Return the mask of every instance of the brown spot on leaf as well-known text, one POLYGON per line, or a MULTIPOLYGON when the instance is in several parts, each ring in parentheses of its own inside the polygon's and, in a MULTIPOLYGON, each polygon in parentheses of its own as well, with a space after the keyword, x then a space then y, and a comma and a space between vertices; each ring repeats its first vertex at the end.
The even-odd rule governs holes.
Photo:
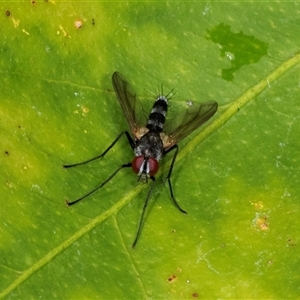
POLYGON ((253 221, 253 225, 259 230, 264 231, 269 230, 270 226, 268 218, 266 215, 258 213, 253 221))
POLYGON ((297 244, 296 243, 293 239, 289 238, 288 241, 288 245, 289 247, 293 247, 297 244))
POLYGON ((76 29, 80 29, 82 27, 83 23, 84 22, 80 19, 78 19, 74 21, 74 25, 76 29))
POLYGON ((177 278, 177 276, 173 274, 169 276, 168 281, 170 282, 174 282, 177 278))

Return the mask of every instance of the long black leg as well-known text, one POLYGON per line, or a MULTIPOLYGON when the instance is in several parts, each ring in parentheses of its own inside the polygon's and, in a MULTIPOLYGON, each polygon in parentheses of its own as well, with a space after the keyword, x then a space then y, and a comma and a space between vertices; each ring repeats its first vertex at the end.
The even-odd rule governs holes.
POLYGON ((165 154, 169 153, 170 151, 175 150, 169 171, 167 177, 168 182, 170 191, 171 198, 176 207, 183 213, 187 214, 187 212, 180 207, 174 196, 172 187, 170 177, 171 179, 171 176, 174 165, 178 152, 178 145, 176 144, 168 150, 165 154))
POLYGON ((141 231, 143 223, 146 210, 146 209, 148 205, 149 200, 152 193, 155 182, 155 178, 153 176, 151 177, 150 177, 152 181, 152 184, 149 190, 143 207, 142 212, 139 223, 138 228, 135 239, 132 245, 132 248, 134 248, 139 238, 141 231))
POLYGON ((95 157, 85 161, 78 163, 67 165, 63 165, 63 168, 68 168, 77 166, 86 164, 100 158, 103 158, 107 153, 111 149, 112 149, 115 144, 116 144, 123 134, 125 134, 132 149, 134 149, 135 145, 134 141, 133 140, 128 132, 129 131, 122 131, 117 137, 107 149, 101 154, 95 157))
POLYGON ((95 192, 101 188, 113 178, 122 168, 131 167, 131 163, 127 163, 122 165, 115 171, 103 182, 98 186, 83 196, 71 202, 66 201, 66 204, 69 206, 73 205, 78 202, 82 200, 95 192))

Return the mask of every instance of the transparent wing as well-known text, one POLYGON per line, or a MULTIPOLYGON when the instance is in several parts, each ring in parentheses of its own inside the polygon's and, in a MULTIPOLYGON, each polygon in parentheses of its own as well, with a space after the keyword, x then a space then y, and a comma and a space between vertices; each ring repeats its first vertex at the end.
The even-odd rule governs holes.
POLYGON ((118 72, 114 72, 112 76, 112 81, 114 89, 122 109, 125 116, 133 134, 138 131, 140 127, 146 126, 146 120, 142 106, 140 102, 137 97, 136 93, 130 84, 126 80, 123 75, 118 72))
POLYGON ((217 102, 213 101, 209 101, 201 103, 192 105, 188 109, 171 120, 165 126, 163 131, 166 137, 163 137, 165 151, 166 150, 171 147, 187 136, 207 121, 214 115, 217 110, 218 106, 217 102))

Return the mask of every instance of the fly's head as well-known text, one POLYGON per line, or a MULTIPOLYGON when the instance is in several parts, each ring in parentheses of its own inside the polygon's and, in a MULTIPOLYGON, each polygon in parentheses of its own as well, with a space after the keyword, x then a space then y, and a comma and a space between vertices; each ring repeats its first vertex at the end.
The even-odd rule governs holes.
POLYGON ((161 159, 163 152, 163 144, 159 134, 158 133, 149 131, 137 142, 134 151, 136 156, 132 162, 132 168, 134 172, 138 174, 140 181, 145 182, 149 178, 155 175, 159 169, 159 165, 158 161, 161 159))
POLYGON ((159 168, 159 164, 157 160, 151 157, 141 156, 136 156, 132 162, 132 168, 134 172, 138 174, 138 180, 142 182, 147 182, 149 178, 150 178, 156 174, 159 168))

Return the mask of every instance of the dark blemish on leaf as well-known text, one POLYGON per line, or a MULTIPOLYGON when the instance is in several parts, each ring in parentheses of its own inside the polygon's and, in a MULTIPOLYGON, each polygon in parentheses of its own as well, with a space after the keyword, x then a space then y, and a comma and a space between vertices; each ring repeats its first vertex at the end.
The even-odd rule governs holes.
POLYGON ((10 16, 10 14, 11 14, 9 10, 6 11, 6 16, 10 16))
POLYGON ((170 276, 169 276, 168 280, 169 282, 173 282, 177 279, 176 275, 172 275, 170 276))
POLYGON ((297 244, 290 238, 288 240, 288 246, 293 247, 297 244))
POLYGON ((21 126, 21 125, 19 125, 18 127, 20 130, 21 126))
POLYGON ((197 293, 193 293, 192 296, 194 298, 198 298, 198 294, 197 293))
POLYGON ((36 5, 37 4, 36 1, 32 0, 31 3, 32 5, 36 5))
POLYGON ((253 36, 247 35, 242 32, 234 32, 231 27, 232 26, 222 23, 212 28, 206 30, 207 32, 205 38, 215 43, 217 48, 219 48, 221 57, 228 63, 229 63, 231 67, 222 69, 222 78, 228 81, 233 81, 235 75, 238 70, 247 65, 254 64, 260 61, 263 57, 268 55, 268 43, 260 40, 253 36))
POLYGON ((9 155, 9 152, 7 151, 3 152, 7 155, 9 155))
POLYGON ((92 19, 92 25, 95 25, 95 21, 96 20, 92 19))

